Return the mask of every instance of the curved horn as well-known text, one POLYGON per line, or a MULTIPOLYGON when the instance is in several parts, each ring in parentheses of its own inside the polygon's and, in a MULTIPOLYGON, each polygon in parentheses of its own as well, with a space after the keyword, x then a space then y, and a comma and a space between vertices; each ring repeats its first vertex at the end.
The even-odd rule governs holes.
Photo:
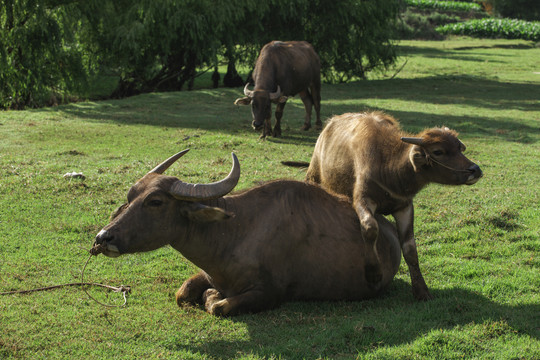
POLYGON ((253 91, 252 91, 248 89, 249 85, 249 82, 245 85, 244 90, 244 95, 250 98, 253 98, 253 91))
POLYGON ((281 95, 281 90, 279 85, 278 84, 277 91, 273 93, 271 93, 269 94, 270 100, 274 100, 278 99, 281 95))
POLYGON ((231 170, 227 177, 217 182, 206 184, 197 184, 185 183, 179 180, 172 185, 169 191, 171 195, 180 200, 197 201, 215 199, 223 196, 230 192, 237 185, 240 175, 240 167, 239 162, 235 154, 232 152, 233 165, 231 170))
POLYGON ((412 144, 422 146, 423 144, 423 140, 422 138, 414 137, 401 137, 401 139, 403 142, 412 144))
POLYGON ((150 171, 149 170, 149 174, 152 173, 161 174, 165 171, 175 162, 181 157, 189 151, 191 149, 186 149, 172 156, 160 164, 150 171))

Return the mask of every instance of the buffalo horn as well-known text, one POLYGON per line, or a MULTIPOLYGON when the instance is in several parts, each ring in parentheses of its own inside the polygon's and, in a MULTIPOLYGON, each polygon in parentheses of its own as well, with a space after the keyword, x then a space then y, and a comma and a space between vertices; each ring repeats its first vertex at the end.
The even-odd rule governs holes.
POLYGON ((235 154, 232 152, 233 165, 231 170, 227 177, 217 182, 206 184, 197 184, 185 183, 179 180, 172 185, 170 190, 170 194, 179 200, 196 201, 215 199, 223 196, 230 192, 237 185, 240 175, 240 167, 239 162, 235 154))
POLYGON ((148 173, 151 173, 162 174, 175 162, 181 157, 189 151, 191 149, 186 149, 172 156, 157 166, 148 173))
POLYGON ((281 90, 279 85, 278 84, 277 91, 273 93, 271 93, 269 94, 270 100, 274 100, 278 99, 281 95, 281 90))
POLYGON ((422 146, 423 143, 423 139, 422 138, 414 137, 401 137, 401 139, 403 142, 412 144, 422 146))
POLYGON ((245 96, 250 97, 248 98, 253 98, 253 91, 252 91, 248 89, 249 85, 249 83, 247 83, 244 88, 244 92, 245 96))

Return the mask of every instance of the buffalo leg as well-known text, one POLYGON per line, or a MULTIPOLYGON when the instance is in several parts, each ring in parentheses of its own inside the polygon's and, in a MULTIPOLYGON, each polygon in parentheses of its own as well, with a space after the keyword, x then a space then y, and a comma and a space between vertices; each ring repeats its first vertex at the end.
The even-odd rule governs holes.
POLYGON ((276 106, 275 115, 276 121, 272 135, 275 137, 280 137, 281 135, 281 125, 280 125, 283 114, 283 111, 286 104, 286 100, 285 102, 279 102, 276 106))
POLYGON ((274 307, 276 304, 275 298, 270 298, 263 292, 259 290, 251 290, 238 295, 226 298, 216 289, 211 288, 206 290, 203 296, 203 300, 205 305, 206 311, 211 314, 219 316, 228 316, 251 312, 256 312, 274 307))
POLYGON ((378 222, 374 216, 376 205, 373 201, 366 196, 362 195, 354 201, 354 206, 360 221, 362 235, 368 246, 366 257, 365 273, 366 279, 369 283, 374 285, 382 280, 382 274, 380 266, 380 262, 377 251, 377 240, 379 232, 378 222))
POLYGON ((307 89, 305 90, 300 92, 299 94, 303 103, 304 103, 305 110, 306 112, 304 126, 303 124, 302 130, 309 130, 311 126, 311 117, 313 101, 311 96, 307 89))
POLYGON ((320 82, 318 84, 316 83, 311 85, 310 88, 311 96, 315 110, 316 114, 316 129, 321 131, 322 127, 322 123, 320 117, 320 104, 321 100, 320 93, 320 87, 321 89, 320 82))
POLYGON ((408 266, 410 274, 413 296, 418 300, 428 300, 433 298, 428 289, 419 267, 417 249, 414 237, 413 223, 414 221, 414 209, 412 203, 408 207, 393 214, 397 227, 399 240, 402 248, 403 256, 408 266))
POLYGON ((260 137, 262 139, 272 135, 272 130, 271 117, 264 121, 263 130, 263 132, 260 137))
POLYGON ((184 282, 176 294, 176 300, 178 305, 180 306, 186 303, 193 304, 202 304, 203 300, 202 298, 205 291, 212 286, 209 280, 208 276, 205 272, 201 271, 184 282))
POLYGON ((205 291, 204 292, 202 296, 202 301, 204 305, 207 312, 214 315, 219 315, 215 313, 217 309, 216 304, 223 301, 223 296, 217 289, 213 288, 210 288, 205 291))

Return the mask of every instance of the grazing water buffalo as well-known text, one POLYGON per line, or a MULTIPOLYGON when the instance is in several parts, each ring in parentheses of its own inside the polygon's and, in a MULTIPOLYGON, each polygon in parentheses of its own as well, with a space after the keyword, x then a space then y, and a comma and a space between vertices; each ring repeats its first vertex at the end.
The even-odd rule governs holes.
POLYGON ((382 277, 377 264, 382 254, 376 244, 380 227, 375 214, 392 214, 395 219, 403 254, 410 271, 413 294, 418 300, 427 300, 432 298, 419 268, 417 252, 413 229, 413 198, 422 188, 431 182, 453 185, 473 185, 483 176, 479 167, 462 154, 466 147, 457 137, 457 133, 447 128, 432 128, 412 137, 401 130, 398 122, 390 116, 381 112, 349 113, 332 117, 318 138, 305 180, 319 184, 324 188, 350 197, 361 223, 363 239, 373 246, 373 250, 364 256, 367 265, 366 272, 368 281, 377 282, 382 277))
POLYGON ((196 275, 185 281, 176 294, 177 303, 203 304, 209 313, 219 315, 231 315, 274 308, 284 301, 301 300, 356 300, 374 297, 390 283, 399 268, 401 252, 395 227, 383 217, 377 215, 379 230, 377 249, 380 254, 381 281, 375 286, 366 281, 364 272, 367 243, 363 240, 357 216, 347 198, 332 195, 316 185, 293 181, 275 181, 237 194, 225 196, 236 186, 240 173, 239 162, 233 153, 233 167, 226 179, 210 184, 189 184, 162 173, 188 150, 173 156, 149 172, 129 190, 126 203, 113 215, 111 222, 100 231, 95 240, 94 252, 116 257, 126 253, 149 251, 169 244, 202 270, 196 275))
POLYGON ((306 112, 305 120, 302 130, 308 130, 311 126, 311 109, 314 104, 317 119, 315 124, 319 129, 323 126, 320 117, 320 61, 318 55, 310 44, 304 41, 293 41, 289 42, 273 41, 263 47, 257 60, 252 76, 254 83, 254 90, 248 90, 248 83, 243 90, 246 97, 237 99, 234 105, 246 105, 251 104, 253 120, 252 125, 257 130, 264 128, 261 137, 271 136, 281 136, 281 128, 280 123, 288 96, 299 94, 304 104, 306 112), (276 121, 273 132, 271 122, 271 103, 277 103, 275 113, 276 121))

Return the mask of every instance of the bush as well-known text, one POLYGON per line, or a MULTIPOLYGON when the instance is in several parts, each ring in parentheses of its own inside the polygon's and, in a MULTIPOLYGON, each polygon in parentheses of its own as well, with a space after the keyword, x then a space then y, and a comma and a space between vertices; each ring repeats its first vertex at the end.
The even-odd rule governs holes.
POLYGON ((461 21, 460 17, 456 15, 449 15, 444 13, 434 12, 430 12, 425 14, 416 12, 408 8, 405 12, 401 14, 401 22, 398 26, 398 37, 401 39, 415 39, 436 40, 440 40, 444 37, 435 30, 436 27, 450 23, 453 23, 461 21))
POLYGON ((521 20, 503 19, 499 19, 485 18, 487 19, 471 20, 463 23, 449 24, 435 28, 442 34, 465 35, 475 37, 517 39, 540 41, 540 22, 529 22, 521 20))
POLYGON ((424 0, 405 0, 405 5, 421 9, 430 10, 459 11, 457 12, 469 12, 474 11, 479 12, 483 11, 481 5, 476 3, 470 2, 448 1, 424 0))

